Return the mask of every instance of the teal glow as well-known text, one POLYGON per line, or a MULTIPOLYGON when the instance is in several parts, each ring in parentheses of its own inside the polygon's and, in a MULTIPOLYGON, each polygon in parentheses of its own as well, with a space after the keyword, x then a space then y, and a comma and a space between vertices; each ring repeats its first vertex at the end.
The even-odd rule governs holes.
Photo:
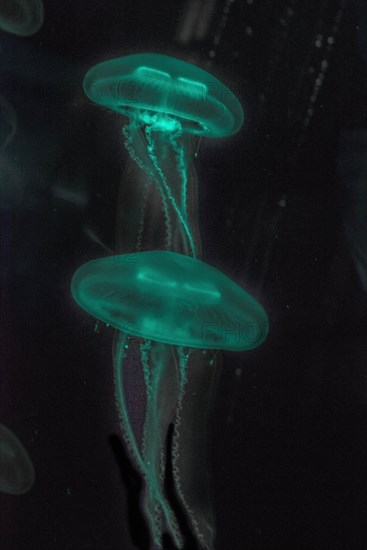
POLYGON ((174 420, 175 425, 172 453, 173 475, 178 496, 184 508, 197 539, 206 548, 213 549, 214 526, 205 479, 203 483, 202 506, 196 504, 196 490, 189 482, 187 469, 199 467, 205 456, 205 446, 199 446, 194 458, 182 460, 182 441, 187 442, 186 422, 182 421, 187 409, 191 410, 192 395, 187 396, 188 372, 201 368, 207 379, 217 363, 215 354, 207 353, 206 349, 225 349, 236 351, 257 347, 265 338, 268 330, 267 316, 261 306, 247 293, 222 273, 198 259, 168 251, 152 251, 107 257, 86 263, 76 271, 71 284, 72 295, 80 306, 96 318, 117 329, 113 356, 116 396, 125 442, 145 480, 144 510, 148 518, 154 542, 160 549, 164 526, 168 528, 178 548, 183 548, 183 541, 177 521, 164 492, 164 479, 166 455, 166 436, 169 425, 174 420), (125 398, 123 373, 127 354, 132 344, 131 337, 140 337, 139 347, 146 388, 146 400, 143 439, 138 441, 131 424, 125 398), (190 364, 190 355, 196 359, 190 364), (200 350, 200 357, 194 356, 200 350))
POLYGON ((162 278, 157 277, 157 272, 153 271, 139 271, 136 276, 137 281, 144 281, 144 283, 149 283, 149 285, 157 285, 160 287, 165 289, 170 288, 174 288, 176 289, 178 285, 177 282, 167 279, 165 280, 162 278))
POLYGON ((4 31, 24 37, 30 36, 36 33, 42 26, 44 19, 44 9, 42 0, 5 0, 0 5, 0 29, 4 31))
POLYGON ((250 295, 218 270, 197 259, 168 251, 152 251, 133 254, 107 257, 84 264, 76 271, 71 286, 73 297, 81 307, 98 319, 126 333, 158 342, 194 348, 215 349, 238 351, 255 348, 263 342, 268 333, 268 321, 265 311, 250 295))
POLYGON ((160 54, 144 53, 117 58, 100 63, 89 70, 84 79, 84 91, 92 101, 130 117, 140 118, 143 111, 168 114, 180 119, 183 131, 210 137, 224 137, 234 134, 241 128, 244 118, 242 107, 233 92, 215 77, 203 69, 181 60, 160 54))
POLYGON ((34 483, 35 477, 34 468, 30 458, 24 447, 16 435, 4 425, 0 423, 0 491, 12 495, 20 495, 29 491, 34 483))
POLYGON ((133 160, 158 187, 165 215, 167 230, 167 249, 173 249, 172 235, 174 227, 179 226, 185 253, 196 257, 198 252, 187 211, 187 199, 189 151, 193 147, 187 141, 197 135, 215 138, 232 135, 238 131, 244 122, 243 110, 236 96, 214 76, 200 68, 180 60, 159 54, 136 54, 99 63, 88 71, 84 79, 84 90, 89 99, 101 105, 128 117, 130 122, 124 126, 125 146, 133 160))
MULTIPOLYGON (((161 393, 163 384, 168 384, 174 371, 170 374, 170 357, 171 351, 169 347, 160 344, 156 354, 149 353, 151 346, 156 347, 154 343, 142 344, 141 351, 147 389, 147 398, 145 420, 144 441, 141 449, 140 449, 130 422, 124 394, 123 365, 129 345, 127 336, 120 331, 116 337, 114 356, 114 370, 116 394, 116 398, 125 440, 129 449, 146 481, 146 492, 144 502, 144 509, 151 527, 153 540, 157 546, 161 548, 162 527, 162 513, 169 529, 178 547, 183 549, 183 542, 175 516, 162 490, 161 476, 161 450, 164 446, 163 436, 168 428, 167 417, 166 410, 161 411, 161 405, 158 401, 158 397, 161 393)), ((168 419, 171 419, 176 404, 174 392, 169 407, 168 419)))
POLYGON ((214 76, 200 68, 175 58, 156 54, 136 54, 99 63, 88 71, 84 79, 84 91, 90 100, 127 118, 122 129, 126 147, 137 175, 124 198, 129 205, 128 232, 131 238, 131 226, 136 227, 136 240, 128 238, 119 226, 118 250, 137 250, 137 253, 116 255, 89 262, 79 268, 72 279, 71 290, 75 301, 93 317, 116 329, 113 354, 116 400, 125 441, 130 453, 145 480, 144 511, 148 519, 154 543, 161 549, 163 530, 168 529, 177 547, 183 549, 183 539, 174 513, 165 495, 164 482, 166 469, 167 435, 170 424, 174 424, 172 440, 172 473, 177 496, 198 542, 209 550, 214 548, 215 526, 206 468, 206 450, 207 416, 221 363, 219 350, 241 351, 255 348, 265 340, 268 332, 268 320, 265 311, 248 293, 218 270, 199 260, 201 248, 197 211, 197 181, 194 163, 202 137, 215 138, 228 137, 239 131, 244 121, 243 110, 236 96, 214 76), (137 367, 143 370, 146 393, 143 433, 140 438, 131 424, 124 389, 124 376, 127 369, 137 367), (158 234, 164 234, 164 250, 154 250, 158 234))

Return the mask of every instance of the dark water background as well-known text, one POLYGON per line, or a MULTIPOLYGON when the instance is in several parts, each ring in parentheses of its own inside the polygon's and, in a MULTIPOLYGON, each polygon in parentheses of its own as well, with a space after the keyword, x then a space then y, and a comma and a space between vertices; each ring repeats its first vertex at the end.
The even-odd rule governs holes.
MULTIPOLYGON (((256 295, 270 315, 270 339, 259 349, 243 354, 225 353, 218 397, 213 406, 211 439, 213 494, 217 519, 217 548, 223 550, 361 550, 367 547, 367 437, 367 351, 366 347, 367 225, 366 11, 362 2, 234 2, 211 69, 240 95, 248 118, 243 131, 233 138, 203 141, 196 166, 199 180, 200 226, 205 260, 219 268, 256 295), (325 50, 314 46, 318 36, 335 38, 310 125, 302 126, 325 50), (338 34, 331 33, 339 8, 343 8, 338 34)), ((111 550, 148 548, 147 531, 137 503, 141 481, 130 465, 119 439, 118 419, 114 405, 111 356, 112 334, 105 326, 95 332, 94 321, 76 306, 69 291, 71 275, 83 262, 106 254, 106 248, 114 248, 116 202, 126 154, 122 146, 121 119, 93 105, 83 95, 81 84, 86 70, 100 60, 136 52, 155 51, 206 64, 226 3, 219 0, 206 5, 213 12, 204 38, 181 43, 178 31, 186 2, 158 1, 45 1, 44 27, 28 39, 3 32, 1 38, 1 92, 16 112, 16 134, 1 158, 2 197, 1 208, 1 421, 17 434, 29 452, 36 471, 36 484, 28 494, 18 497, 0 495, 1 547, 5 550, 111 550)), ((2 138, 13 122, 3 114, 2 138)))

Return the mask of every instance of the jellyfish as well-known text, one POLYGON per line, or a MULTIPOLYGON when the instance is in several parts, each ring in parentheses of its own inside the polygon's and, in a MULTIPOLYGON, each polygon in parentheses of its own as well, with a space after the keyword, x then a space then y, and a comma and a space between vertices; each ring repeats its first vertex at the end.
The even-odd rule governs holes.
POLYGON ((35 476, 33 464, 26 450, 16 435, 9 429, 0 423, 0 491, 12 495, 20 495, 29 491, 34 483, 35 476))
POLYGON ((211 368, 215 368, 216 350, 242 351, 255 348, 263 342, 268 332, 268 318, 262 306, 243 289, 217 269, 196 258, 170 251, 156 250, 105 257, 88 262, 77 269, 71 283, 71 292, 78 305, 97 319, 117 329, 113 358, 116 399, 125 441, 145 480, 144 509, 149 522, 154 543, 161 548, 161 535, 165 527, 169 530, 178 548, 183 548, 183 539, 177 519, 164 491, 164 476, 166 461, 166 442, 168 426, 173 421, 175 434, 172 450, 172 466, 175 490, 199 543, 205 548, 212 549, 214 542, 214 521, 209 508, 205 504, 207 495, 202 495, 202 502, 195 502, 195 493, 180 475, 183 466, 195 476, 206 475, 200 463, 201 475, 194 471, 197 464, 190 464, 190 453, 179 445, 184 400, 189 373, 204 361, 211 368), (146 388, 145 418, 143 434, 139 441, 130 420, 124 392, 123 367, 134 341, 138 344, 146 388), (196 354, 202 357, 198 363, 196 354))
POLYGON ((146 175, 148 180, 154 182, 159 191, 164 212, 166 235, 165 248, 196 257, 200 255, 198 234, 195 223, 195 207, 196 191, 190 177, 192 163, 197 145, 196 140, 202 137, 218 138, 233 135, 241 128, 244 118, 242 107, 236 96, 214 76, 202 69, 189 63, 165 55, 144 53, 131 55, 110 60, 97 64, 88 71, 84 79, 84 90, 89 99, 100 105, 123 115, 130 121, 123 126, 124 144, 132 159, 146 175))
POLYGON ((0 117, 1 123, 5 129, 1 132, 0 151, 0 159, 2 160, 7 148, 12 141, 16 133, 17 129, 17 116, 14 108, 4 95, 0 95, 0 117))
POLYGON ((42 0, 3 0, 1 4, 0 13, 0 29, 19 36, 26 37, 35 34, 42 26, 44 19, 44 9, 42 0))

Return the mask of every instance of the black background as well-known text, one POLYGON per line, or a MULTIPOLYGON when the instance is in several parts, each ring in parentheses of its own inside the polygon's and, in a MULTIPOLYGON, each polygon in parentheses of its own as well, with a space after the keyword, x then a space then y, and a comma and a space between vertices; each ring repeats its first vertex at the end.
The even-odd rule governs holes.
MULTIPOLYGON (((233 138, 203 141, 198 161, 200 224, 204 258, 251 291, 268 311, 271 327, 269 338, 261 348, 247 353, 224 353, 223 371, 212 413, 212 482, 217 524, 217 549, 260 550, 363 549, 367 546, 366 458, 367 385, 366 374, 366 264, 360 263, 358 274, 342 224, 350 198, 340 183, 340 137, 347 131, 366 131, 366 71, 355 28, 364 24, 348 2, 313 118, 302 142, 298 140, 314 77, 304 76, 314 52, 314 38, 323 5, 326 9, 320 32, 327 30, 340 2, 288 2, 297 13, 278 62, 273 47, 280 35, 278 22, 287 5, 284 1, 249 4, 234 3, 211 70, 238 93, 246 113, 245 127, 233 138), (251 39, 245 34, 248 24, 254 29, 251 39), (257 98, 266 89, 264 106, 257 98)), ((113 249, 118 188, 126 157, 120 132, 121 119, 91 104, 83 95, 81 84, 86 70, 100 60, 150 50, 205 64, 224 4, 218 0, 208 36, 180 47, 175 38, 184 2, 156 0, 114 1, 45 1, 45 22, 38 34, 27 38, 1 33, 2 92, 17 113, 16 135, 2 159, 2 180, 12 189, 4 194, 1 209, 2 274, 1 421, 18 435, 31 455, 36 471, 36 483, 28 494, 18 497, 0 495, 1 547, 8 550, 148 549, 147 533, 136 501, 141 484, 119 441, 118 418, 114 407, 111 356, 112 333, 106 326, 95 332, 94 323, 72 300, 68 284, 75 269, 85 261, 105 254, 104 246, 113 249), (58 198, 55 188, 77 189, 79 204, 58 198), (87 236, 85 227, 91 228, 103 245, 87 236)), ((365 186, 359 204, 365 204, 365 186)))

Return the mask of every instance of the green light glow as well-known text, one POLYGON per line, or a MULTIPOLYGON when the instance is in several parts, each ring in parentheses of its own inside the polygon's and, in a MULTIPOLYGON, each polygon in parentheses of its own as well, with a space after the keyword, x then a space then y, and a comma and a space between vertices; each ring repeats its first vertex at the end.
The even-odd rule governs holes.
POLYGON ((141 115, 141 119, 142 123, 150 126, 152 131, 160 131, 169 133, 176 132, 181 132, 181 125, 176 119, 169 116, 153 114, 149 112, 143 112, 141 115))
POLYGON ((164 446, 163 434, 165 434, 176 404, 176 392, 168 394, 167 408, 163 410, 157 398, 165 387, 167 392, 169 383, 171 391, 174 386, 173 380, 175 376, 174 369, 170 371, 172 350, 168 346, 158 345, 158 354, 153 342, 154 353, 151 352, 152 343, 142 344, 141 351, 147 389, 147 408, 145 418, 144 440, 141 452, 129 419, 124 393, 123 365, 127 350, 129 346, 127 336, 119 332, 115 341, 114 362, 114 369, 116 396, 125 440, 136 462, 146 481, 144 508, 151 527, 153 540, 157 546, 161 548, 162 524, 162 513, 178 548, 183 548, 182 539, 176 519, 163 493, 160 478, 161 468, 160 463, 162 450, 164 446))
POLYGON ((158 79, 156 80, 165 79, 171 79, 171 77, 168 73, 155 69, 143 66, 139 66, 134 72, 139 78, 146 79, 158 79))
POLYGON ((172 249, 172 225, 179 228, 185 253, 197 257, 197 248, 187 212, 188 156, 186 136, 200 135, 215 138, 232 135, 238 131, 243 123, 243 110, 236 96, 214 76, 198 67, 174 58, 158 54, 136 54, 99 63, 88 71, 84 79, 84 91, 91 100, 128 117, 130 122, 124 126, 125 146, 134 161, 157 186, 159 190, 165 214, 167 238, 167 248, 172 249), (140 146, 145 141, 146 147, 140 146))
POLYGON ((177 288, 177 282, 157 276, 157 271, 139 271, 136 277, 138 281, 144 281, 144 283, 149 283, 150 286, 155 284, 166 289, 169 288, 177 288))
POLYGON ((117 58, 100 63, 89 70, 84 79, 84 91, 92 101, 130 117, 135 116, 139 119, 141 111, 169 114, 180 119, 184 131, 209 137, 224 137, 236 133, 242 125, 244 117, 242 107, 234 94, 216 78, 205 70, 181 60, 160 54, 144 53, 117 58))
POLYGON ((36 33, 42 26, 44 19, 44 9, 42 0, 6 0, 0 3, 0 29, 13 34, 24 37, 30 36, 36 33))
POLYGON ((246 292, 218 270, 195 258, 167 251, 151 251, 107 257, 86 263, 76 271, 71 284, 72 294, 77 303, 93 316, 118 329, 115 339, 114 364, 116 396, 125 441, 145 480, 144 510, 148 518, 154 543, 161 549, 163 526, 168 528, 178 548, 183 548, 182 536, 174 514, 164 494, 164 480, 166 453, 166 436, 170 423, 174 420, 175 426, 172 451, 173 474, 178 495, 197 538, 204 547, 212 550, 214 537, 214 520, 212 516, 206 482, 204 480, 202 501, 197 504, 195 490, 187 477, 187 470, 199 468, 205 454, 205 448, 199 445, 197 454, 182 461, 181 437, 187 439, 186 425, 181 427, 182 413, 187 410, 190 397, 186 398, 187 372, 190 367, 195 374, 196 369, 213 369, 216 363, 215 354, 207 356, 204 350, 189 367, 190 354, 195 354, 195 349, 224 349, 236 351, 257 347, 267 337, 268 321, 263 308, 246 292), (139 442, 131 425, 124 392, 123 369, 129 367, 125 360, 130 344, 130 336, 141 337, 140 352, 146 387, 146 400, 143 439, 139 442))
POLYGON ((72 280, 72 293, 78 304, 96 318, 128 334, 164 343, 195 348, 232 350, 237 351, 255 348, 263 342, 268 332, 268 321, 264 310, 250 295, 219 271, 198 259, 167 251, 150 251, 141 253, 108 257, 89 262, 78 269, 72 280))
POLYGON ((0 422, 0 491, 12 495, 20 495, 29 491, 34 483, 35 475, 33 465, 27 452, 17 436, 0 422))
MULTIPOLYGON (((194 162, 201 137, 218 138, 230 136, 239 131, 244 121, 243 110, 236 96, 214 76, 198 67, 174 58, 157 54, 136 54, 99 63, 88 71, 84 79, 84 90, 89 99, 128 118, 122 130, 126 149, 139 170, 139 177, 145 181, 142 192, 143 213, 131 218, 138 228, 135 250, 141 250, 146 230, 155 238, 146 241, 150 249, 161 227, 166 249, 112 256, 86 263, 76 271, 71 286, 73 297, 88 313, 116 329, 113 354, 116 397, 124 438, 130 452, 145 480, 144 510, 148 519, 154 543, 161 549, 163 529, 167 527, 178 548, 184 547, 180 529, 164 492, 167 435, 170 424, 174 423, 171 462, 176 493, 199 543, 209 550, 214 548, 215 526, 207 477, 202 469, 206 459, 205 437, 206 417, 220 362, 217 350, 241 351, 255 348, 265 340, 268 332, 268 321, 265 311, 248 293, 216 269, 198 259, 201 250, 197 211, 197 182, 194 162), (131 423, 124 393, 124 369, 142 367, 146 389, 145 416, 142 440, 138 440, 131 423), (145 220, 148 193, 156 199, 154 216, 145 220), (141 354, 139 360, 125 361, 130 348, 141 354), (161 208, 164 219, 158 220, 161 208)), ((139 190, 134 189, 135 197, 139 196, 139 190)), ((129 249, 122 245, 119 250, 129 249)))

